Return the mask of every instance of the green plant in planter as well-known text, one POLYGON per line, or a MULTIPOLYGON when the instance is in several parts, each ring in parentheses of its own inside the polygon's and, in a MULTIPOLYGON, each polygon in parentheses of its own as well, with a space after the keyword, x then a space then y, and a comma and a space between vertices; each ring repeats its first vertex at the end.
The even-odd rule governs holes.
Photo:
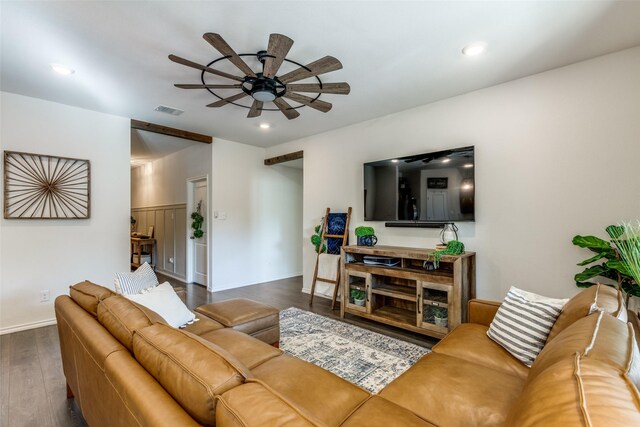
POLYGON ((448 311, 446 308, 440 307, 434 307, 433 309, 433 313, 435 318, 443 319, 447 319, 448 317, 448 311))
POLYGON ((636 296, 640 296, 640 220, 636 225, 624 223, 616 227, 607 228, 607 231, 610 236, 620 255, 620 261, 626 274, 634 280, 630 284, 630 290, 626 293, 636 296))
POLYGON ((442 255, 457 255, 461 254, 465 251, 465 247, 463 243, 457 240, 453 240, 448 242, 445 249, 433 252, 429 255, 433 255, 435 268, 438 268, 441 260, 442 255))
POLYGON ((198 238, 202 237, 203 235, 202 227, 204 218, 201 214, 201 205, 202 201, 200 201, 197 206, 196 211, 191 214, 192 223, 191 226, 193 230, 193 237, 198 238))
MULTIPOLYGON (((581 272, 575 275, 574 278, 578 287, 589 287, 596 284, 588 280, 598 277, 604 277, 620 283, 622 290, 631 295, 640 296, 640 286, 634 280, 625 262, 619 259, 615 246, 609 241, 590 235, 585 236, 577 235, 572 240, 573 244, 582 248, 588 249, 596 254, 576 265, 581 266, 588 266, 581 272), (589 265, 598 262, 598 264, 589 266, 589 265)), ((625 233, 625 227, 610 225, 605 230, 613 242, 617 242, 621 236, 625 233)))
POLYGON ((365 292, 361 290, 356 289, 352 289, 350 292, 350 295, 353 300, 364 300, 365 298, 365 292))
POLYGON ((355 229, 355 235, 358 237, 371 236, 375 235, 375 231, 373 227, 361 226, 360 226, 355 229))

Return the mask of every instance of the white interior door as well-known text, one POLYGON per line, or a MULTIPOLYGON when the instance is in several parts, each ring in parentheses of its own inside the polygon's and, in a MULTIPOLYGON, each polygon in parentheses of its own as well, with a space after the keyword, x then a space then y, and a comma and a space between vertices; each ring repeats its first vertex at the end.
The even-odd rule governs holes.
POLYGON ((447 190, 431 190, 427 190, 427 220, 447 220, 447 190))
POLYGON ((203 236, 199 238, 192 238, 194 261, 192 264, 193 272, 193 282, 207 286, 207 259, 208 253, 207 240, 207 223, 208 213, 207 208, 208 204, 207 197, 207 181, 205 179, 194 182, 193 191, 193 211, 195 211, 200 203, 200 212, 204 219, 202 227, 203 232, 203 236))

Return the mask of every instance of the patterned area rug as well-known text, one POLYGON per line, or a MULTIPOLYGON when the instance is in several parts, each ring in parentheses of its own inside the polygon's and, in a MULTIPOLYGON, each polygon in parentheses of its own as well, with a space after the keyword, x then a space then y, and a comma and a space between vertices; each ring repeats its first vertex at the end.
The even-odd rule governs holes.
POLYGON ((295 308, 289 308, 280 312, 280 321, 281 333, 280 348, 290 354, 328 370, 350 382, 370 391, 376 393, 414 364, 419 359, 430 351, 429 349, 382 335, 353 325, 295 308))

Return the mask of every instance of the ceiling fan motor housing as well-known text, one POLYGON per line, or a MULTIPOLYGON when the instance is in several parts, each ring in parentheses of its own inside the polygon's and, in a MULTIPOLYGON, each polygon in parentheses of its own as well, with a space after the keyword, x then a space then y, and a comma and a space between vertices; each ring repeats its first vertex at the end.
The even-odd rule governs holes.
POLYGON ((273 101, 277 96, 276 85, 275 80, 263 77, 259 72, 258 74, 258 78, 252 82, 252 86, 250 90, 250 94, 255 100, 264 102, 268 102, 273 101))

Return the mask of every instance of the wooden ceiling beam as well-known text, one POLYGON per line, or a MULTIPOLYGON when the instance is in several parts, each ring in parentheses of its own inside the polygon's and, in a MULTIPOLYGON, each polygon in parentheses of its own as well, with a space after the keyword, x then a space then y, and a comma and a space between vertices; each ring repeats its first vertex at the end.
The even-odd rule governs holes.
POLYGON ((291 153, 267 159, 264 160, 264 165, 270 166, 285 162, 286 162, 303 158, 303 150, 291 153))
POLYGON ((206 135, 164 126, 142 121, 133 119, 131 119, 131 128, 133 129, 142 130, 165 135, 171 136, 194 141, 209 144, 211 144, 213 140, 211 136, 206 135))

